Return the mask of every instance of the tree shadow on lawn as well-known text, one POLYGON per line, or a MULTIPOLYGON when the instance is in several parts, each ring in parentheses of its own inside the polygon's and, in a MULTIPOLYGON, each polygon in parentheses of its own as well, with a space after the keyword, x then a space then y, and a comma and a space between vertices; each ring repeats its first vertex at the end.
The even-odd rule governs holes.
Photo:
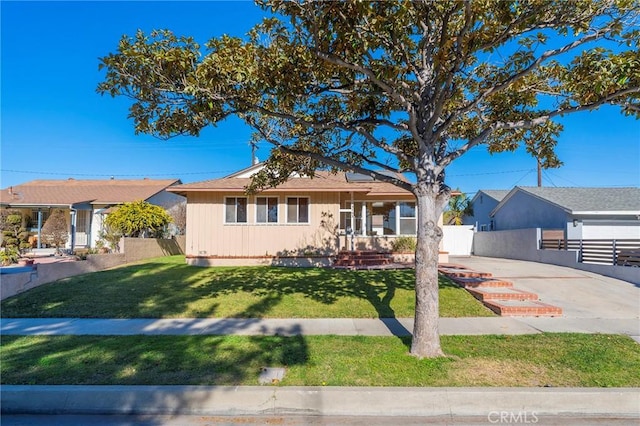
MULTIPOLYGON (((371 304, 377 318, 396 318, 392 303, 398 289, 414 290, 414 274, 412 270, 390 271, 347 271, 317 268, 251 267, 230 267, 204 268, 175 263, 150 262, 71 278, 37 288, 2 302, 2 317, 81 317, 100 318, 221 317, 252 318, 273 317, 272 310, 281 303, 300 303, 298 299, 290 298, 285 302, 285 296, 300 295, 322 305, 332 305, 343 299, 353 298, 371 304), (227 303, 237 303, 237 306, 220 306, 227 303)), ((440 286, 456 286, 446 280, 441 280, 440 286)), ((299 317, 308 316, 301 309, 299 317)))
POLYGON ((23 385, 186 385, 258 385, 259 374, 264 367, 284 367, 307 364, 309 357, 307 343, 296 327, 281 331, 289 336, 72 336, 2 336, 2 384, 23 385))

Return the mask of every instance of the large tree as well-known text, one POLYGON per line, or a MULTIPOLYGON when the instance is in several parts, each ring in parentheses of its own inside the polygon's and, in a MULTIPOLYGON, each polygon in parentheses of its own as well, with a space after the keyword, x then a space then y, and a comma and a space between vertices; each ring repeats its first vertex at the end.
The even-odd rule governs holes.
POLYGON ((407 2, 348 2, 259 1, 270 17, 252 29, 246 37, 224 36, 212 39, 203 48, 190 37, 178 37, 167 30, 122 37, 116 52, 102 58, 100 67, 106 69, 105 80, 98 87, 99 93, 132 97, 131 113, 136 131, 166 138, 181 134, 198 135, 201 129, 235 114, 256 130, 256 138, 274 145, 264 170, 255 176, 249 191, 279 184, 295 171, 312 176, 319 167, 357 171, 413 192, 417 200, 416 307, 411 354, 420 357, 442 356, 438 330, 438 246, 443 233, 436 223, 451 194, 445 180, 445 167, 475 146, 485 144, 491 152, 512 151, 522 145, 545 165, 557 162, 554 147, 562 126, 556 118, 608 104, 619 105, 625 114, 639 115, 640 58, 638 42, 638 0, 425 1, 407 2), (380 171, 404 172, 414 175, 409 182, 380 171))

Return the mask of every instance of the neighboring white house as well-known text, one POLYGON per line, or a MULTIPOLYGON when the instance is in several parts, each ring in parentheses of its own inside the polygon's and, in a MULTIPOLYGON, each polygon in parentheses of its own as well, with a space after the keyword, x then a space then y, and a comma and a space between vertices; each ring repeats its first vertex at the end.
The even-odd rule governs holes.
MULTIPOLYGON (((40 231, 52 209, 61 209, 66 212, 70 237, 67 242, 67 248, 86 247, 94 247, 102 227, 103 220, 111 207, 124 203, 141 200, 167 208, 184 201, 183 197, 165 190, 169 187, 182 183, 177 179, 153 180, 148 178, 136 180, 78 180, 72 178, 65 180, 37 180, 4 189, 0 192, 0 207, 22 211, 31 217, 31 225, 30 230, 34 236, 38 236, 40 231)), ((38 237, 37 246, 41 244, 38 237)))
POLYGON ((563 230, 567 239, 640 239, 640 188, 631 187, 623 188, 528 187, 515 187, 499 202, 489 215, 494 231, 535 228, 546 230, 563 230))

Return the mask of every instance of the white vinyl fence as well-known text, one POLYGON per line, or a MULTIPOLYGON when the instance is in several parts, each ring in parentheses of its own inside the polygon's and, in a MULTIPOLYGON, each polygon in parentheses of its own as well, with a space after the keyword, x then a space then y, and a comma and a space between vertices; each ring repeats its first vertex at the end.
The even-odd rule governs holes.
POLYGON ((459 226, 445 225, 443 228, 443 250, 454 256, 467 256, 471 254, 473 242, 474 233, 472 225, 463 225, 459 226))

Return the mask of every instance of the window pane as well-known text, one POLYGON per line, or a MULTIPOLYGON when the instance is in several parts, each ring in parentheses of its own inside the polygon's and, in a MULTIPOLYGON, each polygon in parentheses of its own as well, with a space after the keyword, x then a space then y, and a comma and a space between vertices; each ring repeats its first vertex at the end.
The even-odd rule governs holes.
POLYGON ((416 217, 415 204, 416 203, 410 202, 401 202, 400 205, 400 217, 410 218, 414 218, 416 217))
POLYGON ((396 203, 384 203, 384 235, 397 235, 396 228, 396 203))
POLYGON ((290 223, 297 223, 298 219, 297 198, 287 198, 287 222, 290 223))
POLYGON ((309 222, 308 209, 308 199, 306 198, 300 198, 298 199, 299 203, 299 214, 298 221, 301 223, 305 223, 309 222))
POLYGON ((237 198, 237 222, 242 223, 246 223, 247 221, 247 210, 246 208, 247 202, 246 198, 237 198))
POLYGON ((340 229, 346 231, 347 227, 351 227, 351 214, 348 212, 340 212, 340 229))
POLYGON ((225 203, 226 201, 225 216, 225 221, 228 223, 232 223, 236 222, 235 209, 235 198, 226 198, 225 203))
POLYGON ((401 218, 400 221, 400 234, 405 235, 415 235, 416 233, 416 220, 412 218, 412 219, 401 218))
POLYGON ((270 198, 268 198, 268 222, 273 223, 277 223, 278 221, 278 199, 274 197, 270 198))
POLYGON ((266 202, 266 198, 262 197, 258 197, 260 198, 256 198, 256 221, 259 223, 265 223, 267 220, 266 202))
POLYGON ((396 203, 382 202, 372 202, 367 204, 367 235, 396 235, 396 203))

